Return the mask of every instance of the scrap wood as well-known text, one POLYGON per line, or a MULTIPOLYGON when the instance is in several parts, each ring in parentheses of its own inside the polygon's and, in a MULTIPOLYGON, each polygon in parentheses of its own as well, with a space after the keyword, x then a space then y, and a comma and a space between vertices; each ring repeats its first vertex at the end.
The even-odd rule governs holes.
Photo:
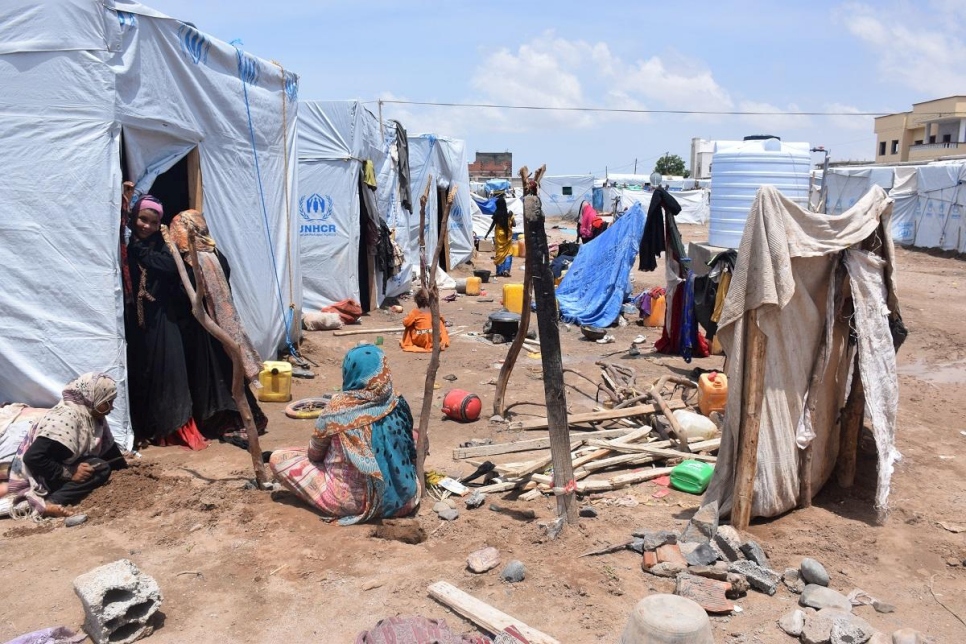
POLYGON ((335 331, 331 335, 338 337, 374 333, 401 333, 404 331, 404 327, 385 327, 381 328, 356 329, 335 331))
MULTIPOLYGON (((569 415, 568 420, 572 429, 576 429, 574 425, 648 415, 655 413, 659 409, 653 404, 644 404, 628 408, 607 410, 569 415)), ((548 428, 547 419, 543 417, 517 423, 510 423, 510 429, 523 430, 535 430, 548 428)), ((685 402, 678 400, 666 401, 667 408, 671 410, 686 408, 685 402)))
MULTIPOLYGON (((629 444, 625 445, 610 446, 610 450, 628 453, 639 452, 648 453, 667 458, 674 458, 689 459, 712 463, 716 463, 717 457, 678 451, 671 449, 666 449, 654 447, 647 445, 638 445, 629 444)), ((587 442, 589 445, 605 447, 611 444, 607 441, 592 440, 587 442)))
POLYGON ((691 381, 684 378, 673 376, 661 376, 652 386, 647 393, 654 402, 654 404, 658 406, 670 425, 673 436, 678 441, 678 449, 683 452, 689 452, 687 439, 681 427, 664 398, 662 390, 665 384, 669 382, 679 385, 682 385, 696 388, 697 385, 691 381))
MULTIPOLYGON (((481 456, 488 456, 519 452, 532 451, 542 449, 549 449, 549 438, 539 438, 496 444, 453 449, 453 459, 460 459, 481 456)), ((580 437, 571 443, 583 443, 591 437, 598 438, 611 438, 626 435, 632 430, 628 428, 610 430, 601 430, 588 435, 587 438, 580 437)))
POLYGON ((427 587, 429 594, 432 598, 485 629, 492 634, 496 634, 511 626, 515 627, 531 644, 560 644, 558 640, 483 602, 455 587, 447 582, 439 581, 427 587))
POLYGON ((578 555, 578 558, 597 555, 607 554, 620 551, 625 549, 629 546, 634 543, 634 540, 629 540, 622 543, 607 546, 578 555))
MULTIPOLYGON (((583 495, 591 493, 611 491, 630 485, 651 480, 670 473, 673 468, 668 467, 643 470, 619 475, 606 479, 600 479, 581 481, 577 481, 577 493, 583 495)), ((532 479, 538 483, 552 484, 552 479, 544 475, 533 474, 532 479)))

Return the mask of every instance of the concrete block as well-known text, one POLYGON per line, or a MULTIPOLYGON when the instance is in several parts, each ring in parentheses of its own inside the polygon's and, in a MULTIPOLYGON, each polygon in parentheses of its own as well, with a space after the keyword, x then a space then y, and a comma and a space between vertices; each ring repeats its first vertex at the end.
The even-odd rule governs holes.
POLYGON ((84 630, 96 644, 128 644, 151 634, 154 629, 153 617, 161 606, 163 597, 157 582, 151 577, 141 572, 134 563, 125 558, 97 568, 77 577, 73 583, 75 592, 81 601, 85 612, 84 630))

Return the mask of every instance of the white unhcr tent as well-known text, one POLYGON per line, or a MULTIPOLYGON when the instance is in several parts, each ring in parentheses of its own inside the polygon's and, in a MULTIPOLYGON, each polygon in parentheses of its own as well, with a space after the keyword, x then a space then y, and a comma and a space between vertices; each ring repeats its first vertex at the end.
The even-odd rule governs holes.
POLYGON ((384 126, 385 140, 381 134, 378 119, 358 101, 333 101, 329 102, 304 102, 300 105, 298 127, 299 218, 300 254, 304 306, 308 309, 317 309, 348 298, 361 302, 366 309, 381 304, 384 298, 409 291, 413 256, 409 257, 401 272, 388 281, 384 290, 382 275, 378 274, 370 258, 372 250, 366 234, 366 220, 371 215, 380 218, 396 235, 396 241, 403 249, 409 245, 408 214, 400 204, 398 174, 395 163, 396 127, 390 122, 384 126), (377 186, 375 193, 360 184, 366 160, 373 162, 377 186), (370 214, 363 206, 366 190, 370 191, 368 203, 378 211, 370 214))
MULTIPOLYGON (((681 206, 681 212, 674 218, 678 224, 707 224, 710 218, 710 192, 707 188, 698 190, 676 191, 670 193, 681 206)), ((641 203, 646 212, 649 207, 653 192, 648 191, 614 187, 610 189, 611 199, 610 205, 614 204, 616 198, 621 211, 626 211, 636 203, 641 203)))
POLYGON ((583 200, 592 203, 593 195, 594 177, 590 175, 561 175, 557 176, 544 176, 541 181, 540 188, 540 196, 545 217, 561 217, 574 220, 578 218, 580 205, 583 200))
POLYGON ((0 308, 0 399, 45 406, 55 403, 65 382, 86 371, 106 370, 118 379, 120 392, 111 421, 117 439, 130 445, 120 248, 121 180, 129 176, 141 194, 150 190, 159 176, 180 163, 188 166, 186 193, 203 208, 215 239, 232 263, 231 286, 242 319, 262 358, 269 358, 286 338, 288 305, 300 303, 296 242, 286 198, 294 193, 297 76, 135 2, 70 0, 6 0, 0 4, 0 192, 0 256, 6 257, 0 308))
POLYGON ((474 248, 473 233, 473 215, 474 203, 471 195, 465 144, 462 140, 428 134, 409 137, 409 155, 413 212, 409 221, 409 239, 404 251, 407 257, 414 258, 414 265, 418 266, 419 249, 418 244, 420 219, 419 212, 419 199, 424 192, 428 181, 432 179, 426 211, 425 235, 427 260, 435 250, 442 212, 438 207, 453 182, 457 183, 457 191, 450 213, 447 240, 448 261, 440 260, 440 268, 447 271, 471 259, 474 248))

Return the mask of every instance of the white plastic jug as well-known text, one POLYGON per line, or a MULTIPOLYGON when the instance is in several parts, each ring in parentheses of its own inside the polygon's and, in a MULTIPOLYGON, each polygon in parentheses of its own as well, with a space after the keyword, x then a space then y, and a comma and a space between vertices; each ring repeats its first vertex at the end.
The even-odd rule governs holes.
POLYGON ((674 411, 673 414, 689 441, 702 440, 706 440, 714 437, 719 432, 713 421, 703 415, 686 410, 680 409, 674 411))

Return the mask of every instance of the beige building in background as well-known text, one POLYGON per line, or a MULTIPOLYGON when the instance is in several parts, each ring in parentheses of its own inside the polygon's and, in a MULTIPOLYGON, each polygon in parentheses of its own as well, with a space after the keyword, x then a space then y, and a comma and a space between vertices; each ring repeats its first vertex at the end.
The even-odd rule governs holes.
POLYGON ((911 111, 883 116, 875 119, 876 148, 875 163, 880 164, 891 164, 899 162, 926 162, 949 156, 966 155, 966 96, 952 96, 914 104, 911 111))

